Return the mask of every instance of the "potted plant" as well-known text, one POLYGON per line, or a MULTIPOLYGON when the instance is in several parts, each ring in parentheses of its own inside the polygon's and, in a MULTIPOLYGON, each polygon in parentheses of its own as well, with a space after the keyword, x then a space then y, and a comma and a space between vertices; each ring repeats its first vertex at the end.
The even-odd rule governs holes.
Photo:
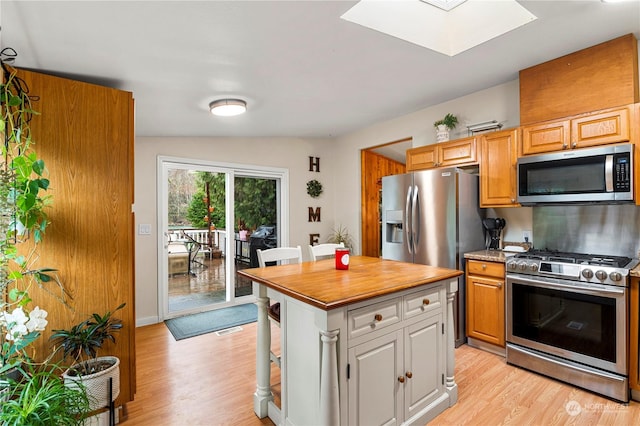
POLYGON ((109 407, 119 394, 120 389, 119 370, 120 360, 113 356, 104 356, 98 357, 98 351, 106 340, 116 343, 114 333, 122 328, 122 321, 112 315, 124 307, 124 302, 113 311, 109 311, 102 315, 95 313, 83 321, 66 330, 54 330, 50 338, 55 347, 54 353, 62 349, 64 359, 73 359, 73 364, 63 374, 64 379, 67 386, 74 387, 82 386, 86 391, 89 398, 90 410, 96 410, 100 408, 109 407))
POLYGON ((353 244, 351 235, 349 233, 347 228, 341 225, 337 226, 339 227, 333 229, 331 235, 327 238, 327 243, 333 243, 335 244, 344 243, 345 247, 351 249, 353 244))
POLYGON ((248 235, 249 229, 243 219, 239 219, 238 226, 239 239, 242 241, 246 241, 248 235))
POLYGON ((458 121, 457 117, 450 113, 447 113, 444 118, 441 119, 434 122, 434 126, 437 130, 436 135, 436 141, 440 142, 449 140, 449 132, 454 129, 458 125, 458 121))
POLYGON ((7 387, 7 391, 0 406, 0 424, 5 425, 83 425, 87 415, 90 411, 88 398, 83 388, 79 387, 74 388, 66 386, 59 374, 59 369, 54 365, 43 369, 26 374, 19 380, 11 380, 7 387))

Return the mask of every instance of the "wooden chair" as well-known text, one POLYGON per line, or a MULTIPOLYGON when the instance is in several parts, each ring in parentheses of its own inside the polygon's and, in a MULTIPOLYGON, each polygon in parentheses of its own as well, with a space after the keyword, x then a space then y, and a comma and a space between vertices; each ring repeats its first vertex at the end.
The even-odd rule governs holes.
MULTIPOLYGON (((279 247, 265 250, 259 249, 256 250, 259 267, 272 266, 276 264, 302 263, 302 250, 300 246, 295 247, 279 247)), ((276 302, 268 308, 268 313, 269 319, 273 321, 276 325, 280 326, 280 303, 276 302)), ((280 357, 270 351, 270 360, 280 367, 280 357)))
POLYGON ((320 257, 335 256, 335 248, 345 248, 343 241, 339 243, 329 243, 314 245, 315 246, 309 245, 308 248, 311 261, 316 261, 320 257))

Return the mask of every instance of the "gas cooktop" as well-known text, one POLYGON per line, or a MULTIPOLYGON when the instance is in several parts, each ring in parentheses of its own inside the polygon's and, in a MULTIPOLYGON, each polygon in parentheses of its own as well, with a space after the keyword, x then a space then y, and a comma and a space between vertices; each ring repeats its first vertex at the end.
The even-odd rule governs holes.
POLYGON ((537 249, 526 252, 516 254, 514 257, 521 259, 533 259, 565 263, 573 263, 586 265, 607 266, 619 268, 624 268, 633 260, 628 257, 578 253, 564 252, 553 250, 541 250, 537 249))

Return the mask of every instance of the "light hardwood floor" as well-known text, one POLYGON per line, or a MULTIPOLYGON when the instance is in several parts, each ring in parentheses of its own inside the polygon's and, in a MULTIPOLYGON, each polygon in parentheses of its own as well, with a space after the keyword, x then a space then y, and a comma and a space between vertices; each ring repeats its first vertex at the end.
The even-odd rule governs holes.
MULTIPOLYGON (((127 405, 127 419, 122 422, 125 426, 238 425, 272 425, 268 419, 259 420, 253 412, 252 396, 255 390, 255 355, 256 323, 244 325, 242 332, 221 336, 212 333, 176 342, 163 323, 136 329, 137 363, 137 393, 134 401, 127 405)), ((456 350, 456 378, 459 388, 459 402, 434 419, 429 425, 629 425, 640 424, 640 403, 620 404, 594 394, 506 364, 504 358, 464 345, 456 350)), ((273 367, 272 381, 276 381, 277 369, 273 367)))

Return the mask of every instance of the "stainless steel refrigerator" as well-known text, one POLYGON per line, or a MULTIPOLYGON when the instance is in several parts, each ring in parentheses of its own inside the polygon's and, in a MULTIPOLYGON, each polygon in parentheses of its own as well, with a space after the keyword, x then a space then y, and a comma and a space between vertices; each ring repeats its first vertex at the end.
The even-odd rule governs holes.
MULTIPOLYGON (((484 210, 479 208, 478 189, 478 176, 455 168, 446 168, 382 177, 382 258, 455 269, 465 270, 464 253, 484 249, 485 243, 481 220, 484 216, 484 210)), ((459 278, 459 289, 454 306, 454 318, 456 329, 456 347, 466 342, 465 331, 466 326, 465 313, 465 279, 464 275, 459 278)))

